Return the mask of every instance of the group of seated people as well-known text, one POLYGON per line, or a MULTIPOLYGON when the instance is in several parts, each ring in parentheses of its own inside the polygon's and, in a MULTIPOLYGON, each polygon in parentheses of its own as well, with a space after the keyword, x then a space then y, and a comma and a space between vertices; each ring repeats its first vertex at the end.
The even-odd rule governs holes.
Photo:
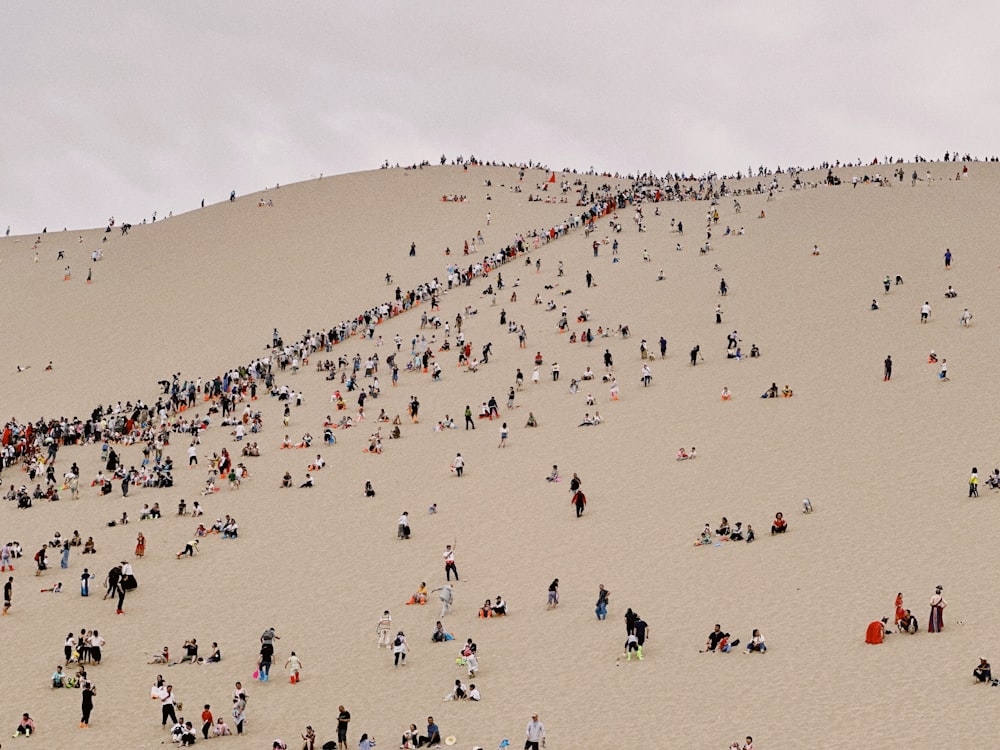
POLYGON ((504 616, 507 614, 507 604, 499 594, 493 603, 489 598, 485 600, 483 605, 478 612, 478 617, 481 619, 504 616))
POLYGON ((466 700, 477 701, 481 701, 481 696, 480 692, 476 687, 474 683, 467 687, 462 683, 460 679, 456 679, 454 687, 451 692, 447 694, 443 700, 448 701, 466 700))
MULTIPOLYGON (((714 530, 715 537, 720 541, 740 541, 753 542, 755 539, 755 533, 752 528, 752 525, 748 524, 744 529, 743 523, 738 521, 731 527, 727 518, 723 517, 718 528, 714 530)), ((710 545, 713 543, 713 531, 710 524, 706 523, 698 540, 695 546, 710 545)))
POLYGON ((158 503, 154 503, 151 508, 148 504, 144 504, 140 511, 139 517, 140 521, 152 518, 161 518, 161 512, 158 503))
POLYGON ((677 452, 676 459, 677 461, 684 460, 693 459, 697 457, 696 447, 693 446, 689 452, 683 447, 679 448, 677 452))
MULTIPOLYGON (((779 394, 779 390, 776 383, 772 382, 772 385, 762 394, 761 398, 777 398, 779 394)), ((787 383, 780 391, 780 395, 784 398, 789 398, 793 396, 793 391, 787 383)))

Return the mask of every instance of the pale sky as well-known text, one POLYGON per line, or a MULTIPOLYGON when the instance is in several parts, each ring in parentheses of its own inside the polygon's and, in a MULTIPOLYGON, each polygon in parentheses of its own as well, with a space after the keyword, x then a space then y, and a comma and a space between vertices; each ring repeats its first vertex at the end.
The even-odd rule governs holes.
POLYGON ((17 233, 102 226, 109 216, 136 224, 156 211, 163 216, 270 185, 378 167, 384 160, 403 163, 461 155, 514 162, 538 159, 553 167, 621 171, 733 172, 748 165, 784 166, 895 155, 940 158, 946 149, 982 156, 998 155, 998 3, 840 2, 503 2, 245 2, 4 3, 0 13, 5 35, 0 50, 0 228, 17 233))

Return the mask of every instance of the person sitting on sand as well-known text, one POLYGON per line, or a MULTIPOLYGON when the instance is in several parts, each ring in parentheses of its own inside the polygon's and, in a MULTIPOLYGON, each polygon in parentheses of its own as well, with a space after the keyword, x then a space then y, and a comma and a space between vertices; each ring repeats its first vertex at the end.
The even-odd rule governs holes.
POLYGON ((311 474, 307 473, 304 481, 300 486, 300 488, 310 488, 314 487, 314 482, 311 474))
POLYGON ((551 482, 560 482, 560 477, 557 465, 553 465, 552 471, 548 477, 546 477, 546 481, 551 482))
POLYGON ((417 590, 406 603, 409 605, 414 604, 425 605, 427 601, 427 596, 428 594, 425 581, 421 583, 417 590))
POLYGON ((753 344, 750 351, 750 358, 756 358, 760 357, 760 353, 759 349, 756 344, 753 344))
POLYGON ((720 525, 715 531, 716 534, 721 537, 728 537, 731 532, 729 522, 726 517, 722 517, 720 525))
POLYGON ((762 396, 762 398, 777 398, 779 390, 775 382, 772 383, 772 384, 765 392, 762 396))
POLYGON ((712 545, 712 535, 711 528, 710 524, 706 523, 696 544, 699 545, 712 545))
POLYGON ((991 669, 989 662, 985 657, 980 657, 979 664, 973 669, 973 675, 976 681, 982 683, 987 683, 992 680, 991 669))
POLYGON ((910 610, 906 609, 903 616, 900 619, 898 623, 898 628, 899 632, 904 633, 914 634, 918 631, 919 625, 916 617, 912 614, 910 610))
POLYGON ((293 486, 293 481, 290 472, 286 471, 283 477, 281 484, 281 488, 289 488, 293 486))
POLYGON ((482 607, 478 610, 478 618, 483 619, 492 618, 492 604, 491 599, 487 598, 484 603, 482 607))
POLYGON ((432 642, 445 642, 448 638, 446 633, 440 620, 438 620, 435 625, 431 638, 432 642))
MULTIPOLYGON (((704 649, 700 652, 705 653, 716 652, 720 645, 724 640, 728 642, 729 634, 722 631, 720 624, 715 624, 713 631, 709 634, 704 649)), ((738 640, 736 642, 738 645, 738 640)))
POLYGON ((534 416, 532 412, 529 412, 529 416, 525 426, 531 428, 538 427, 537 421, 534 416))
POLYGON ((783 398, 789 398, 793 396, 793 391, 787 383, 781 391, 783 398))
POLYGON ((678 449, 676 456, 676 460, 680 461, 681 460, 686 460, 690 457, 685 448, 683 447, 678 449))
POLYGON ((507 615, 507 606, 505 600, 498 594, 492 608, 493 616, 498 617, 507 615))
POLYGON ((27 712, 25 712, 16 728, 13 736, 25 736, 29 737, 36 732, 35 724, 27 712))
POLYGON ((756 652, 761 654, 766 653, 767 649, 765 639, 758 629, 753 629, 753 630, 751 639, 746 648, 746 653, 751 653, 756 652))
POLYGON ((947 298, 954 298, 958 296, 956 292, 950 284, 944 296, 947 298))
POLYGON ((726 401, 731 400, 732 395, 728 387, 724 387, 721 392, 721 400, 726 401))
POLYGON ((161 652, 157 654, 153 654, 151 660, 146 664, 169 664, 169 650, 167 646, 164 646, 161 652))
POLYGON ((987 486, 993 489, 1000 489, 1000 468, 995 468, 993 473, 987 478, 986 482, 987 486))
POLYGON ((787 524, 781 512, 777 512, 774 520, 772 524, 771 532, 772 534, 785 533, 787 530, 787 524))
POLYGON ((737 521, 730 531, 729 536, 730 541, 742 541, 744 538, 742 523, 743 522, 737 521))

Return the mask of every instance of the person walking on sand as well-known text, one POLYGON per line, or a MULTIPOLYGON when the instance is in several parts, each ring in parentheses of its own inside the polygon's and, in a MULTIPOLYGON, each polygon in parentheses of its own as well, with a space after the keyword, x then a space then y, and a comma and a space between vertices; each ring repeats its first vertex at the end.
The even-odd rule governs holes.
POLYGON ((462 453, 458 453, 452 464, 452 468, 457 477, 462 477, 464 469, 464 460, 461 454, 462 453))
POLYGON ((465 411, 465 430, 475 429, 475 424, 473 420, 472 411, 470 405, 467 405, 465 411))
POLYGON ((7 616, 12 603, 12 591, 14 578, 10 575, 4 585, 4 590, 3 588, 4 595, 3 600, 4 600, 2 612, 2 616, 7 616))
POLYGON ((968 498, 979 497, 978 486, 979 479, 978 478, 978 468, 973 466, 969 480, 969 491, 968 498))
POLYGON ((392 619, 389 610, 385 610, 379 619, 376 625, 376 631, 378 639, 378 648, 390 648, 391 646, 389 633, 392 625, 392 619))
POLYGON ((960 318, 960 324, 964 327, 968 327, 970 323, 973 316, 972 315, 968 308, 965 308, 960 318))
POLYGON ((508 435, 508 427, 506 422, 504 422, 500 430, 500 440, 498 448, 502 448, 506 447, 506 443, 508 435))
POLYGON ((923 324, 927 323, 930 315, 932 311, 928 301, 925 301, 920 310, 920 320, 923 324))
POLYGON ((394 658, 394 668, 401 665, 405 666, 406 656, 408 649, 405 635, 403 631, 398 631, 396 636, 393 641, 392 647, 394 658))
POLYGON ((722 316, 723 312, 721 306, 721 304, 717 304, 715 310, 715 320, 716 324, 722 324, 722 316))
POLYGON ((440 617, 443 618, 450 610, 453 604, 454 596, 452 587, 450 583, 446 583, 441 587, 433 588, 432 592, 440 591, 439 597, 442 603, 442 607, 440 617))
POLYGON ((884 374, 883 381, 885 382, 891 380, 892 370, 892 364, 891 355, 887 355, 884 361, 884 374))
POLYGON ((547 605, 546 609, 552 609, 558 606, 559 602, 559 595, 558 591, 559 585, 559 579, 555 578, 548 588, 547 599, 547 605))
POLYGON ((696 366, 700 353, 700 345, 696 345, 690 352, 690 362, 691 366, 696 366))
POLYGON ((289 671, 291 684, 297 684, 300 680, 300 675, 302 667, 302 662, 293 650, 285 663, 285 668, 289 671))
POLYGON ((939 585, 936 588, 935 593, 930 600, 930 614, 929 619, 928 632, 933 633, 939 633, 943 628, 943 611, 947 604, 942 595, 943 587, 939 585))
POLYGON ((952 254, 950 249, 946 249, 944 256, 944 262, 945 270, 950 270, 950 267, 952 258, 952 254))
POLYGON ((942 381, 948 381, 948 368, 947 359, 943 358, 940 365, 939 378, 942 381))

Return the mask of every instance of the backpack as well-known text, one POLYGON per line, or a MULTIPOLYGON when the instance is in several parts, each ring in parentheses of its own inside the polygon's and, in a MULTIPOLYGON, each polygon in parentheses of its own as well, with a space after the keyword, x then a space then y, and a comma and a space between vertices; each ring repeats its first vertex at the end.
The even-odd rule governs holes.
POLYGON ((401 636, 397 635, 395 639, 394 640, 394 646, 398 647, 402 645, 403 641, 401 636))

